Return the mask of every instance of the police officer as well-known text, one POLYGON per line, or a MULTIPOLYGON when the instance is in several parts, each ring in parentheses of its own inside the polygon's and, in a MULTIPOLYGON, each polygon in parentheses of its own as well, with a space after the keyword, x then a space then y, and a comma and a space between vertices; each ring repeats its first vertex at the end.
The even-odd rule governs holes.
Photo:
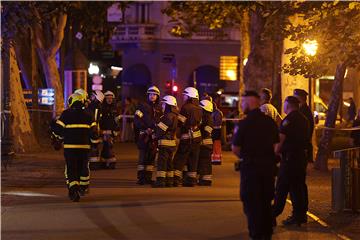
POLYGON ((69 193, 69 198, 73 201, 77 202, 80 198, 80 195, 84 195, 88 190, 90 178, 90 174, 88 166, 88 154, 91 144, 97 144, 99 141, 96 129, 96 124, 92 116, 85 111, 83 104, 84 104, 83 97, 79 94, 74 93, 70 97, 69 104, 69 108, 64 111, 56 122, 53 131, 56 136, 63 139, 64 143, 64 153, 66 164, 65 175, 66 175, 69 193))
POLYGON ((140 103, 135 112, 134 116, 135 138, 139 151, 138 171, 137 172, 138 182, 136 183, 141 185, 148 184, 152 184, 152 173, 154 170, 154 164, 156 153, 156 143, 152 137, 155 126, 159 121, 162 115, 162 111, 159 105, 160 90, 155 86, 151 86, 147 91, 147 102, 140 103))
POLYGON ((213 125, 212 115, 213 109, 213 103, 208 100, 200 100, 200 106, 203 110, 202 122, 200 127, 202 138, 200 149, 198 166, 198 170, 199 180, 198 185, 203 186, 211 186, 212 182, 212 172, 211 157, 213 145, 212 137, 213 125))
POLYGON ((191 87, 187 87, 183 93, 185 102, 182 107, 179 115, 178 116, 178 124, 180 128, 180 143, 177 151, 174 158, 174 165, 175 169, 174 176, 174 186, 178 186, 181 184, 182 176, 182 172, 186 163, 188 166, 187 173, 184 179, 183 186, 194 187, 197 181, 197 170, 200 147, 201 140, 201 136, 200 125, 202 118, 202 110, 199 105, 199 97, 197 89, 191 87))
POLYGON ((272 211, 271 204, 274 194, 274 178, 275 160, 274 145, 279 141, 278 129, 276 124, 273 119, 267 116, 260 111, 260 101, 258 93, 254 91, 246 91, 242 96, 241 107, 246 116, 238 125, 235 129, 232 146, 232 150, 235 155, 239 157, 240 161, 240 170, 241 176, 240 193, 241 199, 243 203, 244 211, 247 217, 249 233, 251 239, 271 239, 272 232, 272 211))
POLYGON ((174 170, 173 167, 173 154, 176 149, 176 145, 175 136, 177 127, 178 117, 177 102, 175 97, 168 95, 163 97, 162 101, 162 108, 164 115, 160 118, 160 122, 156 124, 155 132, 156 138, 158 141, 158 147, 159 149, 157 165, 156 181, 153 187, 172 187, 173 185, 174 170))
POLYGON ((309 123, 309 128, 310 128, 308 145, 306 150, 307 152, 307 158, 308 162, 313 162, 313 152, 312 137, 314 129, 314 119, 313 114, 311 111, 310 107, 308 106, 306 101, 308 94, 305 90, 301 89, 295 89, 293 95, 298 99, 300 103, 300 107, 299 111, 306 117, 309 123))
POLYGON ((104 93, 105 99, 102 105, 102 115, 99 123, 101 131, 103 138, 103 148, 101 152, 101 156, 105 163, 105 168, 115 169, 116 161, 115 155, 113 151, 113 146, 114 138, 118 135, 119 127, 115 119, 117 118, 119 114, 116 107, 115 100, 115 96, 113 92, 109 91, 104 93))
MULTIPOLYGON (((87 109, 94 117, 95 121, 97 124, 98 133, 100 130, 99 123, 102 115, 101 112, 101 108, 103 101, 105 97, 101 90, 97 90, 92 93, 92 94, 90 98, 90 102, 87 109)), ((92 147, 89 156, 90 169, 97 169, 101 168, 101 161, 98 147, 92 147)))
POLYGON ((287 196, 290 191, 293 209, 292 215, 282 222, 285 225, 295 224, 300 225, 307 222, 306 212, 308 211, 307 189, 305 181, 307 161, 306 158, 306 150, 309 138, 309 130, 307 118, 299 111, 299 102, 297 98, 293 96, 288 96, 284 103, 284 111, 287 115, 282 122, 280 128, 280 142, 276 148, 276 152, 282 154, 279 173, 276 186, 276 194, 273 209, 275 218, 276 217, 281 214, 285 205, 287 196))

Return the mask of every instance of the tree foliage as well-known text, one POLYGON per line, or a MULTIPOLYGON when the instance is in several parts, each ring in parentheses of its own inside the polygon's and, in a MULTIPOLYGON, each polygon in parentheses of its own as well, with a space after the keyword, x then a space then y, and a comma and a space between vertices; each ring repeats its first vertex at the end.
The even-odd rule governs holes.
POLYGON ((286 53, 291 55, 291 63, 285 66, 285 71, 293 75, 299 74, 308 77, 319 77, 329 73, 329 71, 334 71, 335 64, 344 64, 348 67, 359 67, 360 61, 360 3, 356 2, 342 2, 337 1, 333 2, 320 2, 315 6, 309 7, 303 6, 308 10, 301 13, 300 17, 304 20, 299 25, 291 25, 288 29, 292 41, 296 42, 298 45, 287 50, 286 53), (318 41, 318 48, 315 56, 307 56, 302 45, 308 39, 318 41))

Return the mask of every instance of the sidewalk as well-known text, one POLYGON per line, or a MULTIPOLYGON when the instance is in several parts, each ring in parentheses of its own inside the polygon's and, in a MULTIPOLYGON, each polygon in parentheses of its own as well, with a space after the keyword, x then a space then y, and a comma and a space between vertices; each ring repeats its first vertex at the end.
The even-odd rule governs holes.
MULTIPOLYGON (((36 154, 18 154, 6 172, 2 170, 2 192, 10 190, 33 188, 40 188, 48 186, 57 187, 61 188, 65 187, 63 174, 64 164, 62 151, 54 151, 49 145, 43 152, 36 154)), ((312 164, 309 164, 308 169, 307 185, 309 190, 309 211, 318 217, 323 221, 327 223, 332 230, 339 234, 345 235, 351 239, 360 239, 360 215, 351 213, 333 213, 331 209, 331 172, 324 173, 314 170, 312 164)), ((136 153, 132 151, 134 148, 131 143, 121 143, 115 148, 120 148, 122 154, 118 157, 120 162, 127 159, 136 157, 136 153)), ((8 206, 26 203, 27 198, 16 196, 2 195, 2 206, 8 206)), ((329 169, 337 167, 338 163, 334 160, 329 161, 329 169)), ((135 162, 130 165, 123 166, 119 164, 118 168, 135 168, 135 162)), ((224 152, 224 158, 232 158, 231 152, 224 152)))

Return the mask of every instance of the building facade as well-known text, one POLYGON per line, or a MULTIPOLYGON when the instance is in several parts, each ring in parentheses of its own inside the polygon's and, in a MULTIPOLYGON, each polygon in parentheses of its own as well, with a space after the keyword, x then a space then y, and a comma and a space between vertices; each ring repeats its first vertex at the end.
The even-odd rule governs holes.
POLYGON ((130 96, 136 98, 143 98, 146 88, 151 85, 157 85, 164 94, 170 83, 177 85, 179 94, 185 88, 189 86, 196 86, 199 90, 201 94, 205 92, 214 93, 221 89, 226 92, 237 92, 239 88, 238 81, 223 81, 219 79, 219 72, 220 56, 239 56, 240 50, 240 33, 237 29, 209 30, 204 26, 200 31, 196 33, 189 39, 183 39, 175 37, 169 34, 172 26, 169 22, 169 18, 160 11, 166 7, 167 2, 152 2, 136 2, 131 4, 122 17, 122 23, 118 23, 110 41, 114 51, 122 51, 122 63, 123 71, 121 74, 121 92, 123 98, 130 96))

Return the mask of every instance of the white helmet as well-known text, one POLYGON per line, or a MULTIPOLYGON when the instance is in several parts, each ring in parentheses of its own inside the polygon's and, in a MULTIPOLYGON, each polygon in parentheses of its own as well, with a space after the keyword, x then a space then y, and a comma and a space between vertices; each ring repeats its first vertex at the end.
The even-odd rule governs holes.
POLYGON ((177 106, 177 102, 176 98, 170 95, 167 95, 163 97, 161 101, 162 102, 163 102, 169 105, 177 107, 175 106, 177 106))
POLYGON ((88 94, 84 89, 80 88, 76 90, 75 89, 74 93, 80 94, 83 98, 84 101, 88 99, 88 94))
POLYGON ((106 96, 102 93, 103 92, 99 90, 95 90, 93 93, 93 97, 94 95, 95 97, 98 101, 102 103, 105 97, 106 96))
POLYGON ((200 102, 200 107, 201 107, 205 110, 209 112, 213 112, 213 103, 208 100, 203 100, 201 101, 200 102))
POLYGON ((198 90, 192 87, 188 87, 184 90, 183 94, 189 96, 187 97, 199 99, 199 97, 198 90))
POLYGON ((147 93, 148 94, 152 93, 157 95, 160 96, 160 89, 159 91, 158 87, 154 86, 150 86, 152 87, 148 88, 147 93))
POLYGON ((115 96, 113 92, 111 91, 107 91, 104 93, 105 97, 108 96, 113 96, 111 97, 115 98, 115 96))

